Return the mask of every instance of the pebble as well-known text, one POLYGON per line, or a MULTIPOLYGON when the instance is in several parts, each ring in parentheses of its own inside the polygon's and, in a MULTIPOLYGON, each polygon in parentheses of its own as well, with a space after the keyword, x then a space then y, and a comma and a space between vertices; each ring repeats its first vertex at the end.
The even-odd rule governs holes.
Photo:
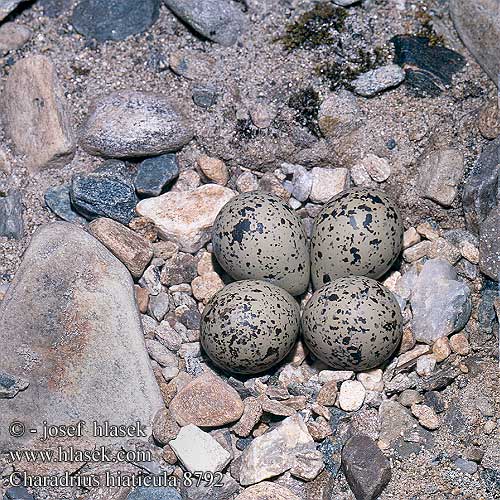
POLYGON ((380 183, 385 182, 389 177, 391 173, 391 167, 387 159, 378 156, 373 154, 368 154, 362 159, 361 164, 363 165, 370 176, 375 182, 380 183))
POLYGON ((165 261, 170 259, 175 256, 178 252, 178 247, 174 242, 168 241, 160 241, 153 243, 153 249, 154 257, 164 259, 165 261))
POLYGON ((478 120, 478 127, 480 132, 483 137, 489 140, 496 139, 500 134, 500 126, 498 102, 498 98, 494 98, 481 109, 478 120))
POLYGON ((192 98, 194 103, 198 106, 202 108, 207 109, 214 105, 217 99, 217 88, 210 84, 195 84, 192 89, 192 98))
POLYGON ((224 283, 218 274, 214 272, 210 272, 197 277, 193 280, 191 284, 194 297, 205 304, 207 304, 216 293, 224 287, 224 283))
POLYGON ((480 260, 480 255, 478 247, 468 241, 462 241, 459 246, 460 254, 466 259, 473 264, 479 264, 480 260))
POLYGON ((479 263, 481 272, 496 282, 500 281, 500 232, 497 230, 500 225, 500 208, 494 208, 480 225, 479 263))
POLYGON ((7 17, 10 13, 16 9, 18 5, 24 1, 25 0, 0 0, 0 21, 1 21, 7 17))
POLYGON ((369 371, 357 374, 357 377, 367 391, 373 391, 382 392, 384 385, 382 375, 383 377, 383 373, 381 369, 374 369, 369 371))
POLYGON ((404 70, 394 63, 389 65, 380 67, 369 71, 358 76, 352 83, 356 94, 366 97, 372 97, 390 88, 398 86, 405 78, 405 74, 404 70))
POLYGON ((332 381, 325 383, 318 393, 317 400, 318 403, 325 406, 333 406, 337 399, 338 390, 336 381, 332 381))
POLYGON ((290 416, 296 413, 294 409, 278 401, 270 399, 266 396, 263 395, 259 397, 263 412, 266 413, 277 416, 290 416))
POLYGON ((476 473, 478 469, 478 465, 475 462, 463 459, 464 458, 459 458, 455 459, 454 463, 457 468, 463 472, 471 475, 476 473))
POLYGON ((300 165, 297 165, 286 163, 281 164, 281 170, 286 175, 292 175, 292 188, 290 193, 294 199, 300 202, 304 202, 310 197, 313 181, 313 174, 304 167, 300 165))
MULTIPOLYGON (((447 406, 445 402, 441 393, 436 391, 428 391, 425 392, 423 401, 425 405, 431 408, 438 414, 443 412, 446 410, 447 406)), ((420 402, 422 401, 417 401, 420 402)))
POLYGON ((80 130, 80 145, 89 154, 114 158, 123 158, 153 156, 178 151, 193 138, 193 132, 191 127, 178 109, 176 104, 165 96, 153 93, 134 91, 116 91, 101 97, 94 101, 80 130))
POLYGON ((412 331, 408 326, 403 329, 403 334, 400 346, 399 347, 398 354, 402 354, 406 353, 414 348, 416 344, 416 340, 412 331))
POLYGON ((201 185, 201 180, 200 176, 197 171, 189 169, 181 171, 177 180, 174 184, 171 189, 172 192, 184 192, 191 191, 195 189, 201 185))
POLYGON ((139 285, 147 289, 150 295, 158 295, 162 290, 162 285, 160 281, 160 269, 155 263, 155 258, 151 265, 147 267, 139 281, 139 285))
POLYGON ((215 71, 215 63, 214 59, 207 55, 192 51, 182 49, 174 52, 169 55, 169 65, 173 72, 178 75, 189 80, 193 80, 200 81, 210 76, 215 71))
POLYGON ((432 408, 424 404, 413 404, 411 407, 412 414, 416 417, 421 425, 425 428, 430 430, 434 430, 440 427, 441 422, 436 414, 432 408))
POLYGON ((4 372, 0 372, 0 399, 12 399, 17 396, 18 393, 23 391, 27 389, 30 384, 28 380, 15 376, 9 374, 4 372))
POLYGON ((314 203, 326 203, 334 196, 348 188, 350 183, 349 170, 345 168, 330 168, 314 167, 311 171, 312 184, 309 198, 314 203))
POLYGON ((22 200, 22 194, 16 190, 14 191, 10 191, 8 195, 4 197, 0 196, 0 236, 20 240, 24 235, 23 209, 22 200))
POLYGON ((5 82, 5 88, 3 94, 3 121, 6 132, 12 141, 17 152, 26 157, 23 162, 31 173, 46 168, 62 167, 70 162, 74 155, 76 145, 74 135, 66 105, 65 94, 57 77, 54 63, 47 57, 42 55, 26 56, 17 62, 10 70, 5 82))
POLYGON ((361 382, 354 380, 346 380, 341 385, 338 400, 338 404, 342 410, 351 412, 359 410, 363 404, 366 394, 366 390, 361 382))
POLYGON ((254 439, 250 445, 244 450, 241 459, 240 480, 241 486, 248 486, 281 474, 296 467, 296 454, 315 450, 316 446, 301 416, 295 415, 285 419, 274 429, 254 439))
POLYGON ((451 349, 448 337, 443 337, 436 339, 432 346, 432 354, 434 358, 435 358, 437 362, 441 362, 448 358, 451 353, 451 349))
POLYGON ((294 464, 290 472, 292 476, 304 481, 312 481, 320 474, 324 467, 323 455, 319 450, 313 449, 315 450, 308 450, 303 452, 299 452, 295 455, 294 464))
POLYGON ((207 39, 225 46, 229 46, 235 44, 241 34, 245 31, 246 19, 239 7, 228 0, 165 0, 165 4, 180 18, 194 30, 207 39))
POLYGON ((149 356, 161 366, 163 367, 168 366, 177 366, 178 364, 177 357, 172 353, 162 344, 156 340, 146 339, 145 342, 146 348, 149 356))
POLYGON ((149 314, 153 317, 158 321, 162 321, 166 315, 169 311, 170 307, 170 299, 168 294, 161 290, 157 295, 153 295, 150 297, 148 310, 149 314))
POLYGON ((354 375, 354 371, 340 370, 322 370, 318 375, 318 379, 320 384, 325 384, 329 382, 342 382, 351 379, 354 375))
POLYGON ((189 472, 201 471, 214 473, 222 470, 227 466, 231 459, 230 453, 223 448, 212 436, 193 424, 182 427, 176 439, 172 440, 169 444, 180 461, 189 472))
POLYGON ((156 487, 152 486, 148 487, 142 486, 134 489, 126 498, 126 500, 181 500, 181 496, 174 488, 168 487, 156 487))
POLYGON ((270 107, 262 103, 258 103, 251 107, 249 111, 252 122, 257 128, 262 129, 266 129, 270 127, 274 118, 275 118, 275 114, 270 108, 270 107))
POLYGON ((419 180, 420 193, 424 197, 432 200, 445 207, 450 207, 455 199, 457 194, 458 187, 463 178, 464 172, 464 160, 463 155, 459 150, 449 148, 433 151, 425 155, 420 159, 419 166, 420 175, 419 180))
POLYGON ((246 489, 237 496, 235 500, 300 500, 300 497, 296 496, 292 491, 276 483, 264 481, 246 489))
POLYGON ((182 252, 178 252, 173 257, 166 261, 162 271, 160 279, 162 284, 168 287, 184 283, 190 283, 197 277, 197 259, 192 255, 182 252))
POLYGON ((378 498, 389 482, 391 478, 391 468, 389 460, 385 457, 377 445, 374 440, 364 435, 360 435, 351 437, 342 449, 341 459, 342 469, 346 479, 354 495, 358 499, 373 499, 378 498))
POLYGON ((387 400, 382 402, 379 409, 379 414, 381 425, 379 439, 379 446, 382 450, 386 450, 395 445, 397 441, 416 425, 416 422, 408 410, 395 400, 387 400))
POLYGON ((50 188, 45 192, 44 199, 45 203, 48 208, 61 219, 70 222, 83 225, 87 223, 86 219, 73 210, 70 198, 70 184, 64 184, 60 186, 50 188))
POLYGON ((420 344, 416 346, 411 350, 406 352, 398 357, 397 366, 399 368, 405 368, 413 364, 414 364, 415 360, 421 356, 428 353, 430 351, 430 347, 431 346, 427 345, 420 344))
POLYGON ((248 437, 261 418, 263 413, 261 401, 257 398, 253 397, 248 397, 243 401, 244 405, 244 411, 239 421, 231 429, 237 436, 244 437, 248 437))
POLYGON ((436 364, 436 358, 431 355, 424 355, 417 359, 416 367, 416 371, 419 376, 424 377, 431 375, 435 368, 436 364))
POLYGON ((440 237, 430 242, 427 253, 428 258, 434 259, 438 258, 447 260, 451 265, 455 265, 461 258, 461 254, 459 249, 444 238, 440 237))
POLYGON ((127 268, 135 278, 140 278, 154 255, 151 243, 138 234, 121 224, 111 219, 105 218, 98 218, 91 222, 89 226, 90 233, 109 249, 127 268))
POLYGON ((469 288, 465 283, 457 281, 457 275, 455 269, 444 260, 434 259, 425 263, 418 277, 416 286, 413 290, 411 298, 411 304, 414 316, 412 323, 412 328, 417 341, 431 344, 440 337, 447 336, 462 329, 468 321, 471 313, 471 293, 469 288))
POLYGON ((169 382, 170 381, 179 375, 179 369, 176 367, 172 366, 168 367, 169 366, 162 368, 162 375, 165 380, 165 381, 169 382))
POLYGON ((431 241, 422 241, 404 250, 403 255, 404 260, 409 263, 417 262, 419 260, 427 256, 430 250, 431 245, 431 241))
POLYGON ((104 163, 93 172, 86 174, 78 174, 74 175, 71 182, 70 195, 72 204, 77 211, 89 220, 99 217, 106 217, 127 225, 135 215, 135 209, 137 198, 131 177, 128 173, 127 168, 123 162, 115 160, 109 160, 104 163))
POLYGON ((230 386, 217 376, 210 374, 203 374, 185 386, 174 398, 170 404, 170 411, 180 426, 192 424, 202 427, 219 427, 239 420, 244 412, 244 405, 238 393, 230 386))
POLYGON ((244 172, 239 175, 236 181, 236 185, 238 192, 242 193, 254 191, 258 189, 259 185, 257 177, 253 173, 249 172, 244 172))
POLYGON ((207 184, 186 193, 169 192, 155 198, 151 198, 140 201, 136 208, 139 214, 152 220, 157 228, 160 235, 163 239, 174 241, 182 251, 190 253, 197 252, 210 239, 211 228, 219 211, 235 194, 232 190, 215 184, 207 184))
POLYGON ((357 163, 351 168, 350 173, 351 179, 354 185, 360 187, 374 187, 375 185, 366 168, 362 163, 357 163))
POLYGON ((398 398, 398 402, 403 406, 408 408, 415 404, 423 402, 423 398, 421 394, 417 391, 412 389, 407 389, 400 394, 398 398))
POLYGON ((206 155, 201 155, 203 156, 198 157, 196 161, 197 165, 206 178, 215 183, 224 186, 227 184, 229 177, 229 173, 227 168, 225 164, 222 160, 215 158, 210 157, 206 155))
POLYGON ((260 178, 259 185, 259 190, 276 195, 286 201, 288 201, 290 197, 290 192, 286 190, 283 186, 281 182, 273 173, 267 172, 260 178))
POLYGON ((5 22, 0 27, 0 55, 4 56, 11 51, 17 50, 24 46, 32 37, 32 30, 23 25, 12 22, 5 22))
POLYGON ((357 102, 357 98, 352 93, 344 90, 339 92, 330 94, 325 98, 321 104, 318 116, 318 124, 324 136, 330 138, 340 138, 346 135, 360 127, 362 120, 362 113, 357 102))
POLYGON ((438 227, 428 222, 424 222, 417 225, 416 229, 419 234, 426 239, 433 241, 439 239, 441 236, 441 234, 438 227))
POLYGON ((449 344, 452 351, 463 356, 469 355, 470 351, 470 345, 468 340, 466 336, 462 333, 458 333, 451 336, 449 340, 449 344))
POLYGON ((170 412, 167 408, 162 408, 156 415, 154 421, 153 420, 152 434, 154 438, 159 444, 163 446, 167 444, 172 440, 176 438, 180 430, 180 428, 173 418, 170 412))
POLYGON ((492 420, 488 420, 484 425, 483 429, 485 434, 489 435, 495 430, 496 426, 496 422, 492 420))
POLYGON ((138 194, 144 196, 159 196, 168 184, 172 183, 179 176, 179 163, 175 154, 167 154, 145 159, 139 164, 135 178, 135 187, 138 194))
POLYGON ((34 498, 28 490, 23 486, 14 486, 16 487, 11 487, 7 489, 5 493, 4 500, 34 500, 34 498))

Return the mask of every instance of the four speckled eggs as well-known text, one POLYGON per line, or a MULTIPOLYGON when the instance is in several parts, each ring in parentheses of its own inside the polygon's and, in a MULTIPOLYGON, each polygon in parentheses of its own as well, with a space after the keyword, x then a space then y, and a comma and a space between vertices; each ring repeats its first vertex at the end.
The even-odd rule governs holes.
POLYGON ((300 308, 292 295, 300 295, 307 290, 311 272, 313 285, 316 291, 306 306, 302 318, 302 328, 305 342, 315 356, 334 368, 364 370, 380 365, 396 350, 402 336, 402 318, 399 306, 391 292, 372 278, 379 278, 391 267, 401 251, 403 230, 401 217, 395 204, 383 193, 373 190, 355 188, 343 192, 328 202, 315 220, 309 254, 309 247, 304 226, 293 210, 276 196, 261 192, 244 193, 234 198, 222 208, 213 226, 212 241, 214 254, 225 271, 236 280, 215 295, 202 314, 201 341, 203 348, 215 364, 228 371, 245 374, 257 373, 268 369, 280 362, 294 345, 300 331, 300 308))

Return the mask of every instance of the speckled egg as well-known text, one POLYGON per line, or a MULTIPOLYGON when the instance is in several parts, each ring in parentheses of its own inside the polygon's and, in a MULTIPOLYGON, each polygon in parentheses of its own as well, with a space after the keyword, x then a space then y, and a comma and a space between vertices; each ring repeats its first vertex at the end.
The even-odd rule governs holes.
POLYGON ((244 280, 229 284, 212 298, 202 314, 201 327, 201 343, 205 351, 215 364, 227 371, 243 374, 252 374, 264 371, 280 362, 289 352, 297 340, 300 327, 300 309, 296 300, 286 291, 268 282, 253 280, 244 280))
POLYGON ((345 369, 359 371, 371 369, 383 363, 393 354, 401 341, 403 322, 400 308, 393 294, 385 287, 378 282, 369 278, 357 276, 352 276, 337 279, 315 292, 305 307, 302 319, 302 328, 305 342, 311 352, 325 363, 336 369, 345 369))
POLYGON ((352 188, 341 193, 329 201, 315 219, 311 241, 311 269, 313 285, 315 290, 340 277, 356 275, 377 279, 387 272, 401 252, 404 229, 401 216, 394 202, 385 194, 376 190, 361 188, 352 188))
POLYGON ((276 196, 267 193, 255 191, 241 194, 228 202, 220 211, 213 226, 212 237, 213 249, 217 259, 225 271, 236 280, 251 279, 265 280, 283 288, 293 295, 299 295, 307 289, 310 277, 310 258, 305 229, 301 220, 289 206, 276 196))

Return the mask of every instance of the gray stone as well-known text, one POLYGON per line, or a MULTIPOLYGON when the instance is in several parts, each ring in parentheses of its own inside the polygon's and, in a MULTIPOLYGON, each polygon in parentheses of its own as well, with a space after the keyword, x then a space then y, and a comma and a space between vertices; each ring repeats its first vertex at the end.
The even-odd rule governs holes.
POLYGON ((22 214, 23 210, 21 193, 18 191, 14 191, 4 197, 0 196, 0 237, 2 236, 15 239, 21 239, 24 234, 24 226, 22 214))
POLYGON ((498 207, 493 209, 485 220, 480 224, 480 233, 479 256, 480 260, 479 265, 481 272, 493 280, 499 282, 500 278, 500 210, 498 207))
POLYGON ((34 500, 34 498, 25 487, 21 486, 15 486, 17 487, 12 487, 7 490, 4 497, 4 500, 34 500))
POLYGON ((500 472, 500 450, 497 443, 493 442, 489 444, 481 461, 481 465, 486 468, 494 470, 500 472))
POLYGON ((108 0, 104 3, 100 0, 81 0, 74 9, 72 16, 72 23, 76 31, 85 36, 99 41, 124 39, 131 35, 142 33, 155 23, 159 16, 160 0, 143 0, 139 2, 132 0, 108 0))
POLYGON ((145 343, 147 351, 150 357, 155 361, 162 367, 169 366, 177 366, 178 362, 176 356, 172 353, 162 344, 156 340, 146 339, 145 343))
POLYGON ((206 109, 211 107, 216 103, 217 93, 216 87, 212 85, 208 84, 196 84, 192 90, 192 94, 193 102, 198 106, 206 109))
POLYGON ((360 435, 349 438, 342 451, 342 468, 348 483, 357 500, 372 500, 378 498, 391 479, 391 467, 388 459, 386 458, 373 440, 367 436, 360 435))
POLYGON ((138 487, 131 492, 127 497, 127 500, 182 500, 181 496, 175 489, 168 487, 138 487))
POLYGON ((318 116, 318 123, 322 133, 327 137, 335 139, 345 136, 360 127, 362 120, 362 112, 359 106, 355 95, 344 90, 337 93, 333 93, 327 96, 321 104, 318 116))
POLYGON ((455 466, 460 470, 468 474, 474 474, 478 471, 478 466, 475 462, 463 459, 464 458, 457 458, 454 462, 455 466))
POLYGON ((193 130, 179 111, 176 105, 163 95, 152 93, 133 91, 117 91, 100 98, 94 102, 80 132, 80 145, 90 154, 114 158, 122 158, 151 156, 178 151, 193 138, 193 130))
POLYGON ((274 482, 265 481, 245 489, 235 500, 300 500, 300 497, 296 495, 289 489, 274 482))
POLYGON ((42 7, 44 15, 50 18, 55 18, 62 14, 67 12, 71 8, 72 8, 76 0, 39 0, 38 4, 42 7))
POLYGON ((135 185, 137 193, 144 196, 159 196, 167 185, 179 176, 179 164, 175 154, 166 154, 157 157, 149 158, 140 163, 135 180, 135 185))
POLYGON ((70 197, 70 184, 65 184, 60 186, 50 188, 45 192, 44 199, 46 205, 51 211, 63 220, 74 223, 85 225, 87 221, 86 219, 73 210, 70 197))
POLYGON ((457 194, 457 189, 463 177, 464 169, 464 163, 463 154, 457 150, 449 148, 445 149, 437 150, 424 154, 420 161, 420 173, 419 180, 420 192, 423 197, 433 200, 443 206, 447 207, 451 206, 457 194))
POLYGON ((458 281, 456 271, 448 262, 438 259, 431 259, 425 263, 419 275, 411 297, 411 303, 413 314, 412 328, 417 341, 431 344, 439 338, 447 336, 464 328, 471 314, 471 290, 465 283, 458 281))
POLYGON ((116 160, 109 160, 90 174, 77 174, 73 176, 70 191, 71 202, 76 210, 89 220, 100 217, 106 217, 117 221, 123 224, 128 224, 135 215, 135 207, 138 202, 131 176, 127 172, 125 164, 116 160))
POLYGON ((30 40, 32 33, 30 29, 23 25, 12 22, 8 22, 0 25, 0 54, 5 55, 11 51, 19 49, 30 40))
POLYGON ((18 5, 22 3, 27 0, 0 0, 0 21, 1 21, 7 17, 14 9, 16 9, 18 5))
POLYGON ((488 215, 491 210, 497 205, 497 201, 500 197, 500 193, 498 179, 498 165, 500 161, 500 137, 484 146, 482 151, 464 185, 462 199, 466 222, 469 230, 477 234, 481 223, 488 215))
POLYGON ((405 71, 396 64, 391 64, 389 65, 380 67, 360 75, 353 82, 354 90, 356 94, 366 97, 371 97, 380 93, 387 89, 395 87, 405 80, 405 71))
POLYGON ((17 396, 19 392, 26 390, 30 383, 26 380, 18 377, 14 377, 8 374, 9 373, 0 372, 0 399, 11 399, 17 396))
POLYGON ((149 306, 148 310, 153 317, 158 321, 162 321, 165 316, 168 312, 170 307, 170 302, 169 295, 163 291, 158 294, 150 296, 149 306))
MULTIPOLYGON (((141 323, 135 300, 132 279, 124 265, 93 237, 74 224, 59 222, 43 226, 35 233, 21 265, 0 307, 0 365, 9 375, 29 380, 29 387, 2 405, 0 428, 4 429, 21 415, 27 428, 39 428, 44 419, 54 425, 81 421, 102 423, 106 421, 113 425, 141 423, 146 435, 150 435, 154 416, 163 403, 144 345, 141 323)), ((23 438, 13 438, 2 431, 0 435, 0 449, 37 448, 44 445, 40 440, 41 434, 27 433, 23 438)), ((83 437, 73 443, 84 448, 113 443, 125 445, 126 438, 94 437, 88 428, 83 437)), ((51 445, 68 445, 74 441, 53 439, 51 445)))
POLYGON ((19 60, 10 71, 5 83, 5 87, 2 98, 4 107, 3 121, 8 135, 14 144, 17 152, 26 156, 25 164, 30 171, 36 171, 49 167, 61 167, 70 162, 74 154, 76 146, 64 95, 63 89, 58 80, 55 67, 51 60, 45 56, 35 55, 19 60))
POLYGON ((498 82, 500 63, 500 4, 499 0, 476 0, 472 2, 465 0, 451 0, 450 5, 450 14, 456 29, 464 44, 476 59, 483 69, 497 86, 498 82))
POLYGON ((246 19, 242 12, 237 5, 229 0, 165 0, 165 4, 180 18, 202 36, 222 45, 227 46, 233 45, 245 29, 246 19))
POLYGON ((290 192, 293 197, 298 201, 303 202, 307 200, 311 192, 312 184, 312 175, 304 166, 285 163, 281 165, 281 169, 285 175, 292 176, 292 188, 290 192))

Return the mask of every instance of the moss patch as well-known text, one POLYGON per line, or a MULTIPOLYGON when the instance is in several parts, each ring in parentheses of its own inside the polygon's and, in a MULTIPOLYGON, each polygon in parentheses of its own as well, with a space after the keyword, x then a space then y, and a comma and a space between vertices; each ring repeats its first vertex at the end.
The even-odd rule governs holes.
POLYGON ((287 49, 291 50, 299 48, 312 49, 319 46, 328 45, 335 45, 339 43, 339 33, 345 28, 345 20, 348 14, 346 9, 333 7, 330 3, 320 3, 311 10, 302 14, 295 22, 289 24, 286 28, 285 34, 279 39, 287 49))
POLYGON ((302 126, 308 129, 313 134, 318 137, 322 135, 318 123, 318 115, 321 102, 318 92, 311 86, 293 93, 288 102, 289 107, 296 111, 296 121, 302 126))
POLYGON ((416 32, 416 36, 425 37, 429 39, 429 46, 444 46, 444 37, 436 33, 432 24, 432 17, 427 11, 423 10, 419 10, 416 14, 416 19, 420 25, 420 29, 416 32))

